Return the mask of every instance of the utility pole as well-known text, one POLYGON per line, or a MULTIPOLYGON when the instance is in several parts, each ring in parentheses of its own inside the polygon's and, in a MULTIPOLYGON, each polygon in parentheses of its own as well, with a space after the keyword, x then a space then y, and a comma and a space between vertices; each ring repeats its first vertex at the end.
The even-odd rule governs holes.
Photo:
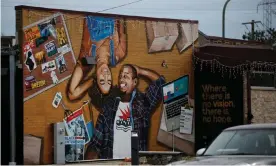
POLYGON ((246 26, 247 24, 251 24, 251 31, 252 39, 250 40, 254 40, 254 38, 255 34, 254 36, 255 28, 255 24, 260 23, 261 23, 261 21, 257 21, 253 20, 250 22, 246 22, 241 24, 246 26))

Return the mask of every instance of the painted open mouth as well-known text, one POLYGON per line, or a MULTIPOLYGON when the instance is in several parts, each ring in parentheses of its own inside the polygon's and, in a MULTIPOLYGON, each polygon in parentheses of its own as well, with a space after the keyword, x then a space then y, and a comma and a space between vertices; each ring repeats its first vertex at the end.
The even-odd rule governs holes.
POLYGON ((123 82, 120 83, 120 88, 124 89, 125 88, 127 87, 127 84, 123 82))

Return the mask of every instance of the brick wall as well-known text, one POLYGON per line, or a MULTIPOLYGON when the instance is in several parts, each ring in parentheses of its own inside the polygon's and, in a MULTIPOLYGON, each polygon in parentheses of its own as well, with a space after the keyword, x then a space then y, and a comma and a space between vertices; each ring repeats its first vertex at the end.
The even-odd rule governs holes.
POLYGON ((253 88, 255 89, 251 89, 251 97, 252 113, 254 117, 252 122, 255 123, 275 123, 276 121, 276 90, 271 90, 257 89, 253 88))
MULTIPOLYGON (((142 67, 149 68, 161 74, 165 77, 167 82, 174 80, 184 75, 189 74, 190 76, 190 85, 189 93, 191 98, 194 98, 193 91, 194 87, 192 65, 192 47, 190 47, 182 53, 180 54, 175 44, 171 51, 163 52, 156 54, 148 54, 147 41, 145 27, 143 24, 144 21, 139 21, 128 19, 126 19, 127 25, 127 45, 128 55, 121 64, 118 64, 116 68, 111 69, 113 76, 114 74, 113 82, 117 84, 119 71, 122 63, 132 63, 142 67), (161 67, 163 60, 166 60, 168 68, 161 67)), ((52 105, 52 101, 56 93, 60 91, 63 97, 64 95, 63 102, 66 107, 71 110, 75 110, 81 107, 84 101, 89 99, 88 95, 87 95, 79 101, 73 102, 69 101, 66 97, 66 92, 67 80, 24 102, 24 134, 28 134, 43 137, 42 160, 42 164, 49 164, 53 163, 53 133, 51 125, 53 123, 62 121, 64 117, 64 111, 62 107, 54 108, 52 105)), ((81 44, 84 14, 69 12, 62 12, 65 18, 67 27, 75 56, 78 57, 81 44)), ((170 149, 157 141, 157 137, 161 118, 162 108, 161 103, 152 115, 149 139, 149 151, 165 151, 170 149)), ((34 10, 22 9, 22 13, 17 13, 17 16, 23 18, 17 20, 17 28, 24 27, 49 16, 55 13, 55 11, 34 10)), ((148 85, 147 80, 140 79, 138 89, 143 92, 148 85)), ((93 109, 93 122, 96 122, 99 112, 94 106, 93 109)), ((22 31, 17 30, 20 34, 21 44, 22 42, 22 31)))

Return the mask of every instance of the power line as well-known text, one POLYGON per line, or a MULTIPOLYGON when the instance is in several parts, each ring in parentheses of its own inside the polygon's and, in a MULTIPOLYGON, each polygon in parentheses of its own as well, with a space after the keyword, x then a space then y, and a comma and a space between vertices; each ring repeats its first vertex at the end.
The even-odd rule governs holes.
MULTIPOLYGON (((48 3, 39 3, 39 6, 36 7, 41 7, 49 6, 53 5, 54 6, 71 7, 86 7, 87 9, 88 5, 75 5, 65 4, 67 5, 62 4, 48 3)), ((117 6, 108 8, 97 12, 97 13, 100 12, 101 12, 117 8, 125 6, 136 3, 144 0, 136 0, 138 1, 131 2, 117 6)), ((13 7, 12 3, 13 4, 15 5, 13 6, 22 5, 34 5, 36 6, 36 4, 28 2, 24 2, 20 4, 21 3, 13 3, 7 2, 9 3, 4 3, 8 5, 3 5, 2 3, 2 6, 9 7, 13 7)))
MULTIPOLYGON (((144 0, 139 0, 137 1, 132 2, 125 4, 121 5, 109 8, 95 12, 95 13, 99 13, 105 11, 117 8, 124 6, 125 6, 135 3, 142 1, 144 0)), ((66 21, 69 20, 79 18, 84 16, 76 16, 78 17, 74 17, 66 19, 66 21)))
POLYGON ((113 7, 106 9, 96 12, 96 13, 103 12, 109 10, 110 10, 121 7, 129 5, 135 3, 143 1, 144 0, 139 0, 125 4, 114 7, 113 7))
MULTIPOLYGON (((136 3, 143 1, 144 0, 136 0, 138 1, 131 2, 117 6, 108 8, 106 9, 95 12, 96 13, 105 12, 103 11, 111 10, 116 8, 120 8, 121 7, 130 5, 136 3)), ((78 16, 76 17, 65 19, 68 20, 79 18, 84 16, 78 16)))

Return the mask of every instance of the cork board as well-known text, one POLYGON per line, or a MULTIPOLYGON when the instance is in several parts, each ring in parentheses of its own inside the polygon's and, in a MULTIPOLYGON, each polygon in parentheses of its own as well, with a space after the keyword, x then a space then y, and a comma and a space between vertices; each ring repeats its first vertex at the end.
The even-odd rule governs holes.
POLYGON ((23 48, 24 55, 23 59, 24 63, 23 67, 24 91, 24 101, 25 101, 37 95, 69 78, 74 66, 76 62, 74 54, 72 48, 66 25, 64 21, 63 15, 60 13, 56 13, 51 16, 41 20, 33 23, 23 28, 24 35, 23 40, 23 48))

